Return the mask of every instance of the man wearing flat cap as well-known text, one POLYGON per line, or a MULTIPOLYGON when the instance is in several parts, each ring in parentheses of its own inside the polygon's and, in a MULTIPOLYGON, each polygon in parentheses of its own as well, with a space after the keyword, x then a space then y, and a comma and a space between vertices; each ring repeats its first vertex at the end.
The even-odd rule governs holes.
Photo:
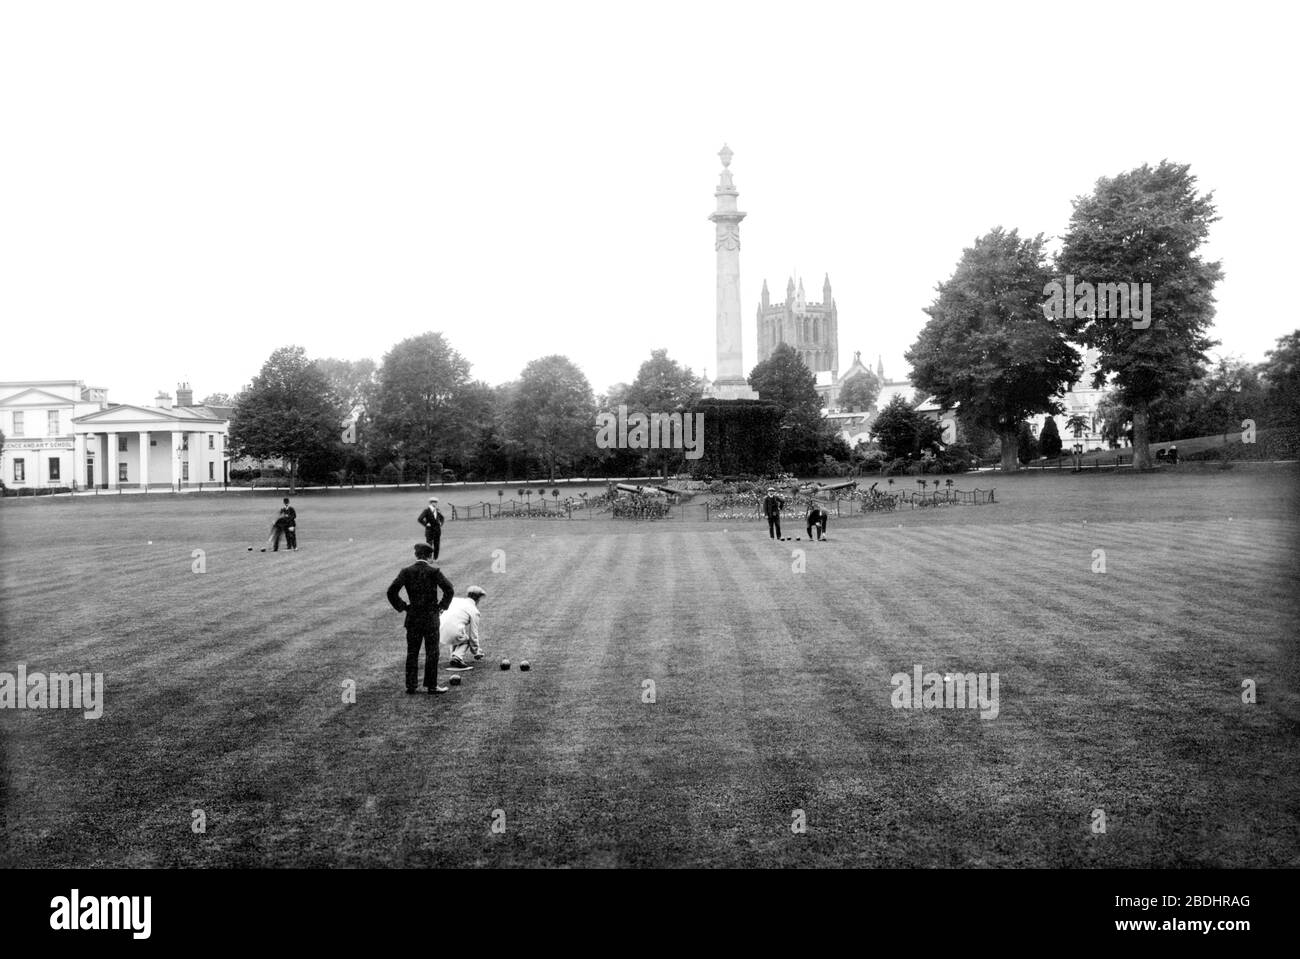
POLYGON ((439 559, 441 530, 444 520, 444 515, 438 510, 438 497, 429 497, 428 506, 418 515, 418 522, 424 527, 426 543, 432 547, 434 560, 439 559))
POLYGON ((784 501, 776 492, 775 488, 769 487, 762 505, 763 513, 767 520, 769 529, 769 534, 772 539, 778 540, 782 538, 780 522, 780 510, 785 506, 784 501))
POLYGON ((449 607, 454 595, 453 585, 432 562, 432 548, 427 544, 415 544, 414 549, 416 562, 402 569, 387 591, 387 600, 394 609, 405 614, 407 653, 405 674, 406 692, 413 695, 417 690, 420 646, 425 648, 424 686, 429 693, 445 693, 448 688, 437 686, 437 671, 439 655, 439 615, 449 607), (406 600, 400 595, 405 588, 406 600))

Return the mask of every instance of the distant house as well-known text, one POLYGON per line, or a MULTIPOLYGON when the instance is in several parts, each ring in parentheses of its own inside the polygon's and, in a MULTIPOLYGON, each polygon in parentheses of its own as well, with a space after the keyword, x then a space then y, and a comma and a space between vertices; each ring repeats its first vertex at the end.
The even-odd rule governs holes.
POLYGON ((195 406, 188 383, 178 386, 175 404, 170 394, 158 393, 154 405, 108 404, 103 408, 77 417, 72 421, 79 446, 85 453, 84 486, 108 489, 135 488, 163 485, 173 488, 226 482, 228 466, 227 441, 230 411, 222 407, 195 406))
POLYGON ((73 487, 80 485, 87 475, 86 451, 80 447, 74 425, 75 418, 103 409, 107 406, 107 389, 87 387, 80 380, 0 381, 0 429, 5 435, 3 452, 0 456, 0 479, 10 488, 73 487))

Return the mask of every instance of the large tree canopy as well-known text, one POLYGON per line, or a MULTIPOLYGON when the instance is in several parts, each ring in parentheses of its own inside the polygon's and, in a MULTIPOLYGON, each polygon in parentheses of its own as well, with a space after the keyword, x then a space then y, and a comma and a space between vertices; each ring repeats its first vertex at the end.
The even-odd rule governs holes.
POLYGON ((546 466, 550 480, 554 481, 557 466, 572 464, 595 449, 595 406, 591 388, 584 374, 572 361, 562 355, 551 355, 530 362, 523 371, 514 393, 510 426, 512 438, 546 466))
POLYGON ((295 485, 302 461, 327 462, 338 453, 342 415, 341 407, 326 379, 302 347, 288 346, 273 352, 247 390, 242 393, 232 415, 229 431, 229 444, 233 455, 260 458, 283 458, 290 468, 290 486, 295 485))
POLYGON ((1051 276, 1044 262, 1042 236, 1022 240, 1015 229, 1008 232, 999 227, 977 240, 964 253, 952 277, 937 287, 938 296, 926 311, 931 317, 905 356, 913 368, 912 382, 948 408, 959 405, 965 419, 997 432, 1002 442, 1002 469, 1016 470, 1019 423, 1033 414, 1063 410, 1056 398, 1079 376, 1080 354, 1065 339, 1064 324, 1044 314, 1043 291, 1051 276))
POLYGON ((781 343, 774 350, 771 356, 754 367, 748 378, 749 386, 758 392, 762 401, 772 403, 782 411, 779 448, 781 465, 791 472, 818 468, 821 463, 821 457, 835 446, 836 432, 823 415, 821 398, 816 389, 815 377, 790 344, 781 343))
POLYGON ((350 413, 358 408, 365 409, 372 405, 377 384, 377 368, 373 359, 346 360, 334 358, 325 358, 316 361, 318 367, 330 383, 344 408, 345 413, 350 413))
POLYGON ((942 431, 937 421, 915 410, 909 402, 901 396, 894 396, 873 421, 870 430, 870 435, 890 459, 912 458, 931 448, 941 440, 942 431))
POLYGON ((379 369, 373 423, 377 443, 402 462, 406 469, 422 469, 427 484, 432 479, 435 466, 441 467, 443 460, 462 457, 467 453, 474 435, 474 425, 455 416, 458 402, 469 384, 470 363, 448 344, 442 333, 430 332, 400 342, 385 355, 379 369))
MULTIPOLYGON (((668 357, 666 348, 652 351, 650 358, 642 363, 635 378, 618 399, 632 411, 647 413, 670 413, 689 409, 701 398, 700 381, 690 368, 682 365, 668 357)), ((648 451, 645 455, 651 466, 661 469, 666 476, 670 466, 680 466, 684 458, 682 450, 657 449, 648 451)))
POLYGON ((870 370, 854 374, 840 386, 837 401, 839 407, 845 410, 863 412, 871 410, 875 405, 881 390, 881 384, 878 376, 870 370))
POLYGON ((1200 195, 1188 165, 1162 161, 1155 169, 1147 165, 1097 182, 1094 193, 1077 199, 1057 264, 1059 272, 1079 283, 1150 284, 1150 300, 1141 319, 1116 318, 1097 308, 1077 310, 1070 330, 1072 338, 1099 351, 1095 386, 1100 386, 1109 376, 1123 403, 1132 411, 1135 468, 1150 467, 1148 407, 1163 397, 1179 394, 1203 371, 1207 350, 1216 343, 1205 335, 1214 314, 1213 286, 1223 277, 1219 262, 1204 262, 1198 253, 1216 217, 1212 194, 1200 195))
POLYGON ((1276 347, 1266 353, 1266 360, 1258 368, 1269 395, 1269 412, 1272 424, 1294 426, 1300 425, 1300 329, 1278 339, 1276 347))

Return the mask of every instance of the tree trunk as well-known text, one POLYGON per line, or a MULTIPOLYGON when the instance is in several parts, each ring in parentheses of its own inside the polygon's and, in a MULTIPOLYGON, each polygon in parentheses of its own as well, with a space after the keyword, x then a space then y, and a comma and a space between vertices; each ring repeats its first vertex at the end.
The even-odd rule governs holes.
POLYGON ((1133 439, 1133 466, 1135 470, 1150 469, 1152 465, 1149 442, 1148 413, 1148 404, 1146 400, 1136 400, 1132 405, 1133 439))
POLYGON ((1001 471, 1006 472, 1013 472, 1019 470, 1018 451, 1018 428, 1000 433, 1001 453, 1001 471))

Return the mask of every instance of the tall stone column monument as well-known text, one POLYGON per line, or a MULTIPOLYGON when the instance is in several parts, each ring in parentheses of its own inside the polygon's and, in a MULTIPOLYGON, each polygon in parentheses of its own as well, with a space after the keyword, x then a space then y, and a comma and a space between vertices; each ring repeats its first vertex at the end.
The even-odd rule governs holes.
POLYGON ((739 260, 740 241, 739 236, 740 222, 747 215, 737 209, 738 192, 735 187, 729 167, 733 153, 725 144, 719 153, 723 167, 715 194, 716 208, 709 218, 716 226, 715 245, 717 264, 716 311, 717 363, 712 395, 724 399, 756 399, 757 395, 747 384, 743 365, 739 260))

